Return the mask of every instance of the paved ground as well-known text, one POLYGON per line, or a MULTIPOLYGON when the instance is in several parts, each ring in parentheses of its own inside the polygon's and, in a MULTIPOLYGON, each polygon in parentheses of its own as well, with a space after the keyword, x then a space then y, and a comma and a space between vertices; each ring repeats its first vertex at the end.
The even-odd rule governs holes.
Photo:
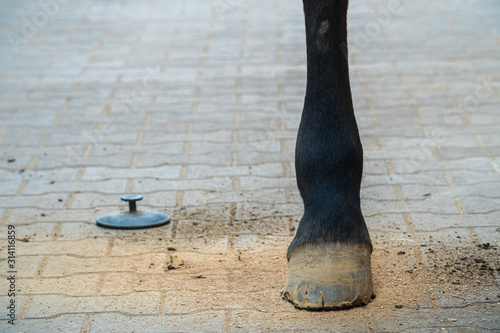
POLYGON ((0 40, 0 246, 2 250, 0 278, 1 332, 258 332, 262 331, 301 332, 476 332, 500 329, 500 116, 500 4, 495 0, 432 1, 352 0, 349 15, 351 80, 356 113, 365 151, 365 170, 362 193, 364 212, 374 245, 373 262, 377 298, 364 308, 338 312, 314 313, 296 310, 279 296, 286 277, 285 251, 303 210, 295 182, 293 160, 294 142, 303 100, 305 81, 305 55, 303 17, 300 0, 218 0, 124 1, 99 2, 7 1, 0 2, 2 36, 0 40), (118 231, 96 227, 95 217, 124 207, 119 196, 133 192, 146 196, 139 206, 167 212, 174 218, 168 226, 148 230, 118 231), (7 267, 8 226, 15 226, 15 267, 7 267), (7 323, 10 301, 15 300, 16 326, 7 323), (176 270, 167 270, 167 264, 174 255, 185 263, 176 270), (9 297, 11 270, 15 270, 15 297, 9 297))

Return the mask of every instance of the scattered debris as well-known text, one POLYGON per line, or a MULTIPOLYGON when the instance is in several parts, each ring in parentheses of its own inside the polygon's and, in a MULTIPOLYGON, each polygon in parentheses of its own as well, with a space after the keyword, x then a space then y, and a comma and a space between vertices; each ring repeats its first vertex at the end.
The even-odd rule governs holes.
POLYGON ((403 251, 399 251, 398 250, 397 255, 403 255, 407 252, 403 251))
POLYGON ((491 247, 490 243, 484 243, 482 244, 478 244, 477 247, 481 249, 487 250, 492 249, 492 245, 491 247))
POLYGON ((395 304, 394 307, 399 309, 404 307, 403 306, 402 304, 401 304, 395 304))
POLYGON ((167 247, 167 250, 170 251, 177 251, 177 248, 175 247, 167 247))
POLYGON ((176 256, 170 256, 169 262, 167 262, 167 268, 168 270, 177 269, 184 265, 184 261, 176 256))
POLYGON ((435 247, 434 250, 426 252, 427 258, 431 272, 436 278, 449 281, 452 285, 473 284, 488 284, 493 275, 491 274, 499 264, 498 258, 499 258, 497 250, 493 249, 484 252, 481 247, 475 247, 435 247))

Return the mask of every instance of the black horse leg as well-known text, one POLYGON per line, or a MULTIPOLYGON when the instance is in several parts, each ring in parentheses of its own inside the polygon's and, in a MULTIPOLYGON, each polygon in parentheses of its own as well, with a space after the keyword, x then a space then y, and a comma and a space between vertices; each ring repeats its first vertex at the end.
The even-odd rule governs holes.
POLYGON ((370 261, 372 246, 360 207, 360 187, 363 163, 363 153, 353 109, 349 79, 347 52, 347 35, 346 20, 348 0, 303 0, 306 26, 307 60, 307 86, 304 106, 296 144, 295 161, 298 187, 302 197, 305 211, 287 254, 289 265, 288 281, 282 296, 297 307, 307 309, 339 309, 368 303, 374 297, 370 261))

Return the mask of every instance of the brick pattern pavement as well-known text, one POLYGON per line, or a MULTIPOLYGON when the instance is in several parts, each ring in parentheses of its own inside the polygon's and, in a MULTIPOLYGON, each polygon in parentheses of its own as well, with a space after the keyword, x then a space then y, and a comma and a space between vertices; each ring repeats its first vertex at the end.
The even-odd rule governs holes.
POLYGON ((377 298, 365 308, 329 313, 300 312, 278 297, 287 274, 284 253, 299 222, 302 207, 295 181, 293 152, 305 87, 305 53, 303 17, 300 1, 227 0, 199 1, 138 2, 0 1, 2 36, 0 40, 0 249, 0 277, 1 331, 32 332, 254 332, 258 331, 357 332, 435 331, 468 332, 499 329, 500 149, 500 20, 500 5, 494 0, 427 1, 351 0, 349 15, 351 77, 354 103, 365 152, 365 169, 362 192, 363 209, 374 245, 373 264, 377 298), (97 228, 94 218, 122 207, 119 196, 133 191, 146 196, 139 206, 167 212, 174 218, 168 226, 149 230, 121 231, 97 228), (6 268, 7 224, 17 229, 17 326, 8 325, 4 313, 9 300, 6 268), (180 270, 166 271, 165 263, 173 253, 186 262, 180 270), (456 269, 471 269, 469 276, 456 269))

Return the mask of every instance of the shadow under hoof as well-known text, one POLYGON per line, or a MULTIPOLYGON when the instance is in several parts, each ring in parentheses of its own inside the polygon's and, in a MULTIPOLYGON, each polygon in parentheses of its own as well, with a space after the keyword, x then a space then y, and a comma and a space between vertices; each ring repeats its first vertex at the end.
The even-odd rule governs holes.
POLYGON ((285 289, 282 293, 283 299, 290 301, 296 308, 308 310, 339 310, 367 304, 375 297, 371 272, 371 246, 363 244, 328 244, 309 245, 294 249, 291 253, 288 265, 288 277, 285 289))

